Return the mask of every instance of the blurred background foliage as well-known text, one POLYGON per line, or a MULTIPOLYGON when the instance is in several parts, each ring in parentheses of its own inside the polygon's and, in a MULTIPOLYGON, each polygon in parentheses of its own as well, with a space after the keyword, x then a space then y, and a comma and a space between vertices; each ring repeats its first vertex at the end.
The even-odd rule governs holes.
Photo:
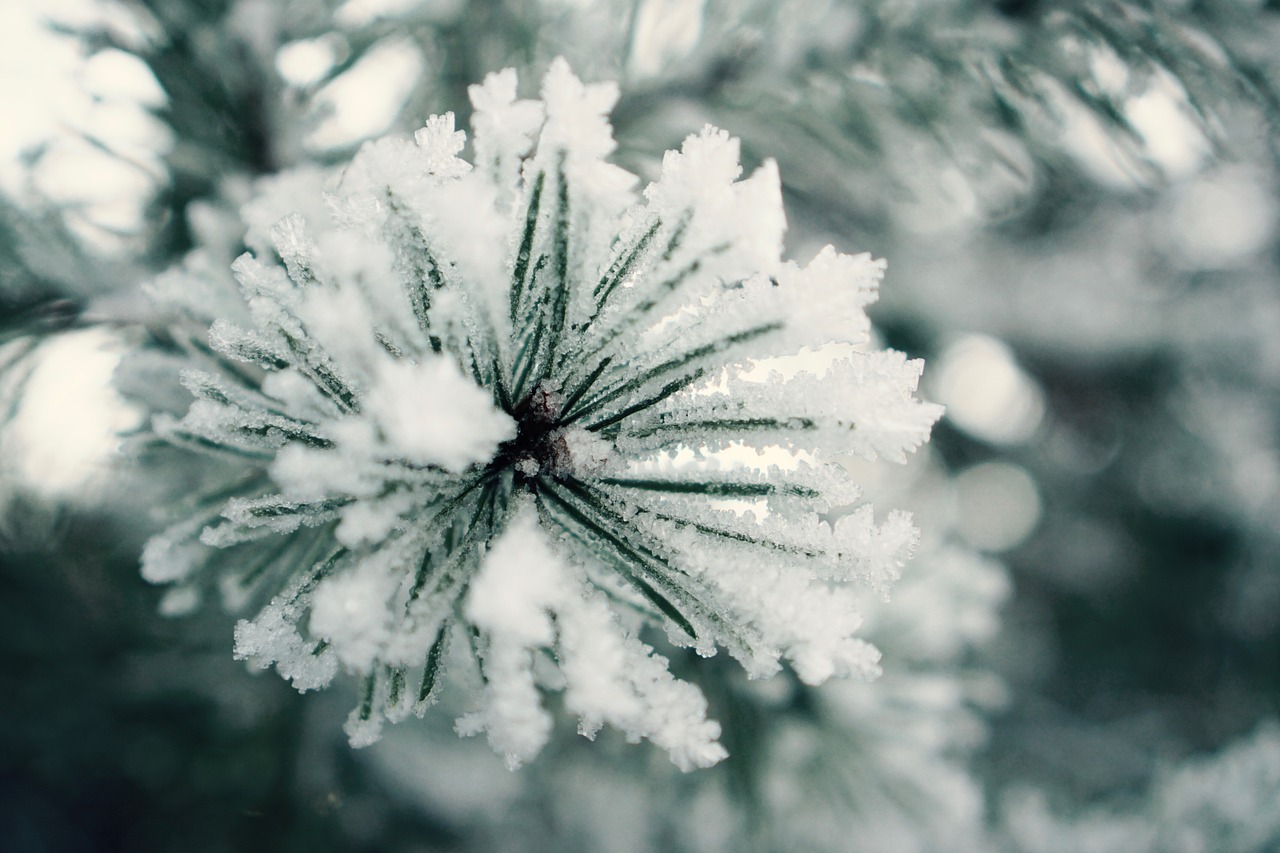
POLYGON ((1128 2, 761 0, 9 0, 0 13, 0 89, 8 116, 0 150, 0 641, 9 661, 0 675, 0 847, 6 850, 448 850, 843 849, 1008 850, 1150 849, 1269 850, 1279 843, 1274 729, 1280 686, 1280 201, 1277 190, 1280 6, 1251 0, 1128 2), (160 594, 138 579, 135 559, 155 506, 179 497, 197 476, 153 455, 124 460, 114 450, 148 415, 107 386, 120 355, 162 345, 166 326, 141 296, 141 284, 194 249, 221 263, 241 251, 236 212, 257 179, 293 167, 340 164, 367 138, 414 129, 431 112, 467 113, 466 87, 498 67, 517 66, 527 93, 557 54, 586 79, 619 79, 618 161, 647 179, 684 136, 710 121, 742 137, 745 165, 778 159, 796 258, 826 242, 890 258, 890 273, 873 316, 886 343, 928 360, 925 392, 950 410, 896 504, 915 509, 929 539, 874 635, 886 651, 884 683, 815 693, 796 684, 748 685, 717 663, 687 662, 727 729, 730 763, 682 778, 645 750, 573 736, 513 778, 478 744, 453 740, 446 712, 368 752, 352 753, 337 735, 345 698, 298 697, 277 679, 249 677, 229 656, 231 616, 213 611, 175 621, 157 615, 160 594), (912 625, 957 621, 932 643, 912 625))

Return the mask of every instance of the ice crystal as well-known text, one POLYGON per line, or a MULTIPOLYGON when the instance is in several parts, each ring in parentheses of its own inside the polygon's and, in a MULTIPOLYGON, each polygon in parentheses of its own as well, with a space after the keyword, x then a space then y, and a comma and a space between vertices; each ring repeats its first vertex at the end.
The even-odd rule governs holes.
POLYGON ((710 126, 665 156, 659 178, 637 195, 635 177, 606 161, 615 146, 607 118, 617 87, 583 84, 558 60, 544 78, 541 101, 517 100, 514 71, 499 72, 472 89, 475 166, 458 157, 466 144, 451 115, 432 117, 412 141, 390 138, 366 144, 339 175, 315 171, 269 182, 245 211, 251 250, 234 263, 239 302, 196 297, 197 263, 158 284, 186 314, 213 320, 207 343, 192 338, 182 382, 196 398, 183 418, 157 418, 156 431, 173 444, 232 458, 237 475, 147 545, 143 574, 190 591, 218 583, 235 604, 260 599, 262 609, 236 627, 236 655, 276 669, 302 690, 324 685, 341 669, 364 677, 363 697, 347 730, 354 745, 376 740, 383 722, 421 711, 433 700, 445 661, 470 658, 479 669, 476 710, 457 721, 460 734, 484 734, 513 768, 538 754, 553 726, 541 696, 557 690, 587 737, 607 724, 663 747, 682 770, 713 764, 725 755, 701 691, 671 674, 644 626, 661 625, 669 642, 709 655, 725 648, 754 678, 771 675, 786 661, 806 683, 878 674, 878 651, 859 636, 858 589, 887 589, 914 546, 915 532, 902 512, 877 520, 837 458, 851 454, 899 460, 924 441, 940 410, 913 397, 921 363, 869 348, 865 306, 874 299, 883 263, 824 249, 805 267, 780 259, 784 221, 776 168, 768 162, 742 181, 737 140, 710 126), (823 368, 763 369, 760 361, 845 344, 823 368), (743 446, 756 450, 756 464, 734 463, 743 446))

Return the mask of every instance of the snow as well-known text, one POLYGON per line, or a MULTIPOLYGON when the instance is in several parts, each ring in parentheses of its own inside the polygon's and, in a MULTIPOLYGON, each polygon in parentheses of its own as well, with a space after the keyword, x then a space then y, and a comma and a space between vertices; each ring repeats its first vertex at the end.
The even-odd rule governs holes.
POLYGON ((331 644, 340 662, 351 671, 369 672, 391 638, 394 627, 389 601, 397 581, 374 566, 366 566, 323 580, 316 590, 311 608, 309 630, 331 644))
POLYGON ((492 458, 499 444, 515 436, 515 424, 509 416, 494 407, 490 398, 484 391, 462 375, 455 364, 445 359, 434 359, 415 365, 387 359, 380 366, 375 381, 365 400, 366 411, 376 424, 390 452, 412 462, 438 466, 455 473, 492 458))
POLYGON ((484 736, 512 769, 533 760, 548 741, 561 706, 587 738, 606 726, 659 747, 684 771, 710 766, 727 756, 701 690, 671 674, 666 647, 729 653, 755 679, 790 666, 805 684, 878 675, 880 653, 863 635, 867 595, 885 597, 917 545, 917 534, 905 512, 875 512, 840 460, 852 455, 898 462, 924 442, 941 409, 914 396, 922 363, 871 348, 865 308, 875 297, 885 263, 826 247, 805 267, 781 260, 785 221, 776 166, 770 160, 743 180, 737 139, 709 125, 665 157, 660 178, 638 194, 636 178, 605 159, 616 149, 607 115, 619 96, 615 84, 585 84, 557 59, 542 82, 541 101, 519 99, 516 73, 507 69, 472 87, 475 169, 459 156, 466 148, 452 114, 433 117, 413 137, 366 142, 341 172, 301 171, 266 181, 242 210, 249 249, 219 280, 195 256, 154 290, 208 331, 210 354, 195 344, 183 382, 195 398, 185 416, 157 418, 154 430, 174 444, 217 454, 241 477, 149 542, 143 571, 150 580, 191 585, 206 572, 220 573, 229 605, 252 602, 246 569, 221 565, 222 547, 263 567, 261 589, 284 589, 237 629, 236 654, 311 689, 343 670, 365 680, 346 730, 354 746, 373 742, 384 726, 430 705, 440 680, 465 694, 473 709, 456 721, 459 734, 484 736), (460 649, 446 671, 442 648, 460 649))
POLYGON ((532 150, 535 136, 544 118, 542 102, 531 100, 517 100, 517 76, 514 68, 488 74, 483 83, 469 86, 468 93, 474 108, 472 122, 475 129, 474 145, 476 161, 506 200, 510 200, 513 187, 518 179, 522 158, 532 150))
POLYGON ((652 648, 624 634, 603 597, 584 589, 564 560, 553 551, 530 503, 523 505, 487 556, 473 583, 464 609, 468 618, 485 634, 488 644, 483 656, 488 679, 483 710, 463 717, 457 725, 461 735, 487 731, 491 743, 513 769, 534 756, 549 736, 551 722, 535 691, 531 659, 535 649, 551 647, 559 634, 556 652, 565 678, 565 707, 580 717, 580 732, 591 738, 604 722, 615 724, 635 740, 647 738, 668 751, 674 763, 683 770, 712 765, 728 755, 718 743, 719 725, 705 719, 706 700, 694 686, 672 679, 664 658, 653 654, 652 648))
POLYGON ((503 535, 490 550, 472 584, 465 608, 466 615, 476 626, 492 635, 497 634, 524 646, 549 645, 553 638, 553 629, 546 612, 564 599, 566 592, 566 570, 547 544, 531 508, 526 507, 509 524, 503 535))

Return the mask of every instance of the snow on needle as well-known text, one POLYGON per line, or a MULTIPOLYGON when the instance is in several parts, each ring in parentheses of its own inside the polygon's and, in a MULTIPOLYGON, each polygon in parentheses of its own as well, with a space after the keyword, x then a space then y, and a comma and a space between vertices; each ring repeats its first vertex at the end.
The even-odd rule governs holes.
MULTIPOLYGON (((895 352, 869 350, 865 306, 873 300, 884 263, 824 249, 805 267, 780 260, 784 219, 775 165, 770 161, 742 181, 737 140, 710 126, 664 157, 660 178, 637 195, 635 177, 606 161, 615 146, 607 116, 618 95, 613 84, 585 85, 558 59, 543 80, 541 101, 517 99, 515 71, 498 72, 472 88, 475 166, 458 157, 465 143, 450 114, 431 118, 413 139, 370 142, 308 208, 274 220, 269 242, 234 263, 241 301, 191 351, 183 382, 196 398, 184 417, 155 419, 166 441, 230 459, 238 475, 149 542, 143 574, 189 591, 213 584, 259 610, 236 628, 236 655, 276 669, 302 690, 323 686, 341 669, 363 676, 365 690, 346 727, 355 746, 375 741, 383 723, 423 711, 438 692, 446 660, 478 667, 473 711, 457 721, 460 734, 483 733, 513 768, 537 755, 554 725, 542 695, 555 690, 588 737, 607 724, 663 747, 682 770, 711 765, 726 755, 699 688, 675 678, 645 637, 646 626, 661 626, 670 642, 709 655, 724 648, 754 677, 768 677, 786 661, 806 683, 878 674, 878 651, 859 637, 858 588, 887 589, 913 548, 916 533, 902 512, 876 520, 837 458, 850 454, 898 459, 925 441, 940 409, 913 397, 922 364, 895 352), (760 370, 766 360, 845 343, 821 370, 760 370), (731 463, 723 450, 758 450, 758 464, 731 463)), ((244 210, 251 225, 307 183, 284 176, 244 210)))

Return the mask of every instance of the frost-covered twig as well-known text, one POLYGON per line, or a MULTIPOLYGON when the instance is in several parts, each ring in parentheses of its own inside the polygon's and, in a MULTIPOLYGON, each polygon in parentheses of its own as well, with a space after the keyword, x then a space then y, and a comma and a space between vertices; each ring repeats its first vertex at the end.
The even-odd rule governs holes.
POLYGON ((214 319, 207 343, 192 335, 183 382, 196 398, 184 418, 157 418, 156 431, 171 443, 231 459, 236 476, 149 543, 143 562, 147 578, 179 584, 179 604, 216 580, 233 601, 274 596, 237 629, 237 655, 277 669, 302 689, 322 686, 342 667, 366 679, 347 731, 356 745, 376 740, 382 722, 422 711, 433 698, 450 643, 468 648, 480 668, 479 707, 458 722, 461 733, 484 733, 513 767, 536 755, 551 730, 539 693, 557 688, 587 736, 606 723, 660 744, 681 768, 706 767, 725 756, 700 691, 673 676, 642 634, 644 624, 661 624, 670 640, 708 655, 723 647, 754 677, 770 676, 786 659, 805 683, 878 674, 878 651, 858 636, 857 585, 886 589, 913 548, 916 533, 901 512, 877 521, 836 457, 847 454, 898 459, 924 441, 940 410, 913 397, 921 365, 896 353, 868 351, 865 306, 873 299, 883 263, 824 250, 805 268, 779 258, 784 221, 775 168, 770 162, 741 182, 736 140, 710 127, 665 157, 661 177, 636 197, 633 176, 606 161, 614 146, 606 115, 618 95, 614 85, 584 85, 558 60, 544 79, 541 101, 517 100, 515 72, 501 72, 473 89, 476 166, 457 157, 465 143, 450 114, 433 117, 411 142, 388 138, 366 145, 338 177, 316 172, 277 182, 245 210, 252 248, 234 267, 242 298, 213 313, 195 293, 198 265, 167 277, 156 289, 197 319, 214 319), (849 344, 825 367, 761 372, 756 362, 833 344, 849 344), (728 450, 754 448, 755 464, 731 463, 728 450), (307 213, 294 202, 312 182, 307 213))

